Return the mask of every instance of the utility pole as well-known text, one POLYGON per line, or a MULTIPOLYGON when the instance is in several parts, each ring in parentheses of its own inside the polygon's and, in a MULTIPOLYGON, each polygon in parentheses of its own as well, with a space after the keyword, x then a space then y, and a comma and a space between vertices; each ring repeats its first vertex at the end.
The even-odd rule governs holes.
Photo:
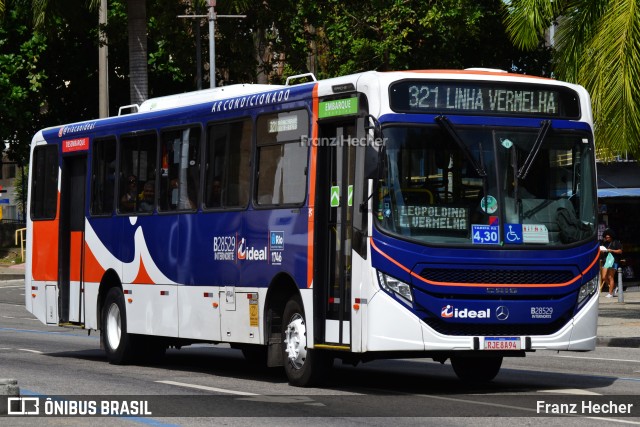
MULTIPOLYGON (((178 18, 188 18, 192 19, 197 18, 208 18, 209 26, 209 56, 210 60, 209 63, 210 87, 215 89, 215 72, 216 68, 215 63, 215 22, 217 18, 246 18, 246 15, 217 15, 215 12, 216 0, 210 0, 208 5, 209 11, 207 15, 178 15, 178 18)), ((201 48, 199 42, 197 45, 197 49, 201 48)), ((199 57, 199 52, 196 53, 199 57)))

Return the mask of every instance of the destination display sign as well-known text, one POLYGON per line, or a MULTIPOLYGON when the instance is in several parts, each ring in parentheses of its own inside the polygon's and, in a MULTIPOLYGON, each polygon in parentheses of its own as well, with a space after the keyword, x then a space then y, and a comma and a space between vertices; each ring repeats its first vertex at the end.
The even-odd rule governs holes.
POLYGON ((295 115, 290 115, 292 116, 279 117, 268 120, 268 133, 275 133, 289 131, 294 131, 298 129, 298 117, 295 115))
POLYGON ((467 208, 459 207, 431 206, 418 206, 402 205, 399 210, 399 226, 405 228, 421 229, 465 231, 468 227, 469 216, 469 212, 467 208))
POLYGON ((405 80, 390 85, 390 106, 394 111, 410 113, 455 114, 506 115, 567 118, 574 119, 580 118, 580 107, 578 94, 570 88, 536 84, 484 81, 466 81, 405 80))

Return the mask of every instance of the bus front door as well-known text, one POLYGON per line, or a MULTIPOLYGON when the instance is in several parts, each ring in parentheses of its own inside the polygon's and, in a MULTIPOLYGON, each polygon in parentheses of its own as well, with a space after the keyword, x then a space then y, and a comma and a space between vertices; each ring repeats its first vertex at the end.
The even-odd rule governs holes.
POLYGON ((320 144, 317 149, 317 176, 315 214, 316 227, 314 273, 315 328, 315 343, 348 348, 351 344, 350 328, 351 314, 350 304, 351 294, 351 253, 354 179, 356 148, 347 142, 356 134, 356 120, 320 124, 318 141, 331 141, 331 144, 320 144))
POLYGON ((84 221, 87 165, 87 155, 74 155, 63 158, 60 203, 60 240, 58 310, 60 324, 69 324, 80 325, 84 324, 83 295, 83 277, 82 270, 84 254, 84 221))

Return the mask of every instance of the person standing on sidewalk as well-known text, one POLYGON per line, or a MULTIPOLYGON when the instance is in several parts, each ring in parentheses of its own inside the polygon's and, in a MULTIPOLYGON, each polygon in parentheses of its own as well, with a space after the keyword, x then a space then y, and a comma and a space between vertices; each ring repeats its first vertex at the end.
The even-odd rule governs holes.
POLYGON ((602 270, 603 286, 608 284, 608 293, 605 297, 609 298, 613 297, 615 285, 615 276, 619 265, 622 252, 622 246, 619 240, 615 239, 615 233, 610 229, 606 229, 603 233, 603 240, 601 248, 601 255, 605 260, 605 262, 602 270), (606 258, 609 254, 613 256, 613 263, 610 267, 606 262, 606 258))

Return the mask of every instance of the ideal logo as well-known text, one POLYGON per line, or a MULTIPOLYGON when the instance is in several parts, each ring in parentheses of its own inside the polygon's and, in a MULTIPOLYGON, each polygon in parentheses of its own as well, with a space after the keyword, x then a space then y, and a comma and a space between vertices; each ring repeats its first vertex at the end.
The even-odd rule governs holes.
POLYGON ((266 245, 263 249, 257 249, 254 247, 248 247, 247 243, 245 238, 240 238, 239 244, 237 252, 238 260, 259 261, 266 261, 268 258, 267 252, 268 253, 266 245))
POLYGON ((447 305, 441 309, 441 318, 467 318, 471 319, 478 318, 483 318, 487 319, 490 318, 490 309, 482 310, 472 310, 465 308, 460 310, 455 308, 451 305, 447 305))
POLYGON ((450 305, 446 305, 448 306, 443 307, 441 313, 441 317, 445 318, 449 318, 453 317, 453 307, 450 305))
POLYGON ((246 242, 245 238, 241 238, 239 244, 238 248, 237 253, 238 260, 245 260, 246 258, 246 242))

